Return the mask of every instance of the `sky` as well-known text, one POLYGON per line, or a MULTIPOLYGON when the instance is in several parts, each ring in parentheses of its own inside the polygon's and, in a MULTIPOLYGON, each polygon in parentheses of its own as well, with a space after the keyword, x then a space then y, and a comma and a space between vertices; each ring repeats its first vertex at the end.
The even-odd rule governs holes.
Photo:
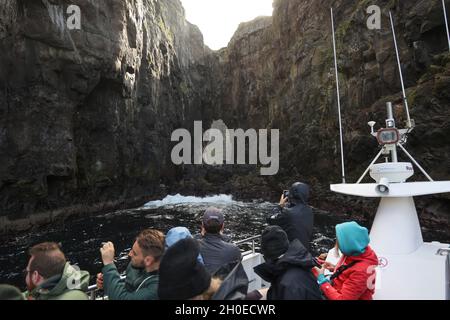
POLYGON ((239 23, 249 21, 259 16, 268 16, 272 15, 272 4, 273 0, 181 0, 186 12, 186 17, 188 21, 198 26, 203 34, 205 43, 209 47, 214 50, 226 47, 231 38, 238 27, 239 23))

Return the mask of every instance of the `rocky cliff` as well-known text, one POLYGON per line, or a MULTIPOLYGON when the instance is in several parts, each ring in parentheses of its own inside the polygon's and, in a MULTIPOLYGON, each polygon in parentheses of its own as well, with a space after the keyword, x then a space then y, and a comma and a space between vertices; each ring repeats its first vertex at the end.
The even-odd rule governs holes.
MULTIPOLYGON (((215 114, 232 127, 257 128, 280 128, 280 173, 275 177, 263 179, 252 175, 235 185, 250 184, 251 193, 258 194, 262 186, 269 190, 281 190, 295 180, 309 181, 315 188, 314 205, 325 206, 324 202, 332 198, 340 202, 342 198, 333 196, 328 190, 329 182, 340 182, 340 161, 339 136, 329 7, 333 6, 335 16, 346 164, 348 181, 356 181, 378 152, 377 143, 369 134, 368 120, 378 121, 377 128, 384 125, 386 115, 385 102, 394 101, 397 121, 403 127, 405 113, 402 105, 400 82, 389 18, 389 9, 394 16, 411 115, 418 125, 410 136, 407 148, 435 179, 450 179, 450 74, 450 56, 447 45, 441 1, 381 1, 275 0, 273 17, 261 18, 241 25, 227 48, 219 52, 216 65, 216 91, 220 93, 214 104, 218 106, 215 114), (369 5, 377 5, 382 9, 381 30, 369 30, 366 23, 369 16, 366 11, 369 5)), ((440 205, 435 206, 424 202, 421 208, 440 207, 433 212, 448 212, 449 200, 439 200, 440 205)), ((372 212, 376 202, 371 202, 365 213, 372 212)), ((424 179, 417 168, 415 178, 424 179)), ((401 160, 409 160, 402 155, 401 160)), ((445 195, 439 199, 449 199, 445 195)))
POLYGON ((176 169, 170 162, 170 136, 173 130, 180 127, 201 109, 204 94, 198 80, 205 71, 199 62, 209 51, 198 28, 185 20, 184 10, 179 0, 120 0, 102 1, 80 0, 61 1, 51 0, 4 0, 0 9, 0 217, 2 228, 17 227, 23 228, 35 223, 52 221, 56 216, 79 212, 97 211, 141 201, 143 196, 157 195, 164 186, 172 184, 176 176, 176 169), (70 4, 80 7, 81 30, 69 29, 67 10, 70 4))
MULTIPOLYGON (((251 22, 242 23, 227 48, 214 52, 207 49, 197 28, 185 21, 183 10, 178 0, 112 0, 108 6, 102 2, 83 0, 69 1, 80 6, 83 16, 82 31, 69 31, 57 20, 59 7, 67 7, 68 1, 5 0, 6 5, 0 9, 0 162, 0 198, 1 214, 6 222, 40 212, 47 212, 47 219, 58 213, 98 210, 166 191, 181 191, 188 193, 230 192, 241 197, 254 198, 272 197, 294 180, 305 180, 314 186, 314 204, 323 208, 332 196, 328 189, 329 182, 340 182, 340 155, 329 7, 333 5, 335 16, 346 162, 348 181, 355 181, 378 151, 376 142, 369 135, 368 120, 378 121, 377 127, 384 124, 386 100, 394 102, 398 124, 406 119, 401 103, 401 90, 388 14, 390 9, 394 15, 411 114, 418 125, 410 137, 407 148, 435 179, 450 179, 450 61, 440 0, 399 1, 395 0, 352 1, 346 0, 275 0, 273 17, 260 17, 251 22), (177 127, 191 128, 194 120, 203 120, 206 125, 221 118, 230 128, 280 128, 280 173, 273 177, 259 177, 257 168, 251 166, 219 167, 174 167, 170 160, 170 132, 177 127), (366 25, 368 6, 375 4, 382 9, 381 30, 369 30, 366 25)), ((448 196, 422 203, 421 208, 435 212, 448 212, 448 196)), ((356 199, 351 206, 372 213, 375 203, 365 204, 356 199)), ((334 205, 341 201, 342 197, 334 197, 334 205)))
POLYGON ((440 1, 370 1, 382 8, 382 30, 369 30, 366 26, 368 1, 317 1, 275 0, 273 22, 268 18, 254 20, 254 30, 247 25, 241 27, 228 47, 220 53, 218 88, 221 95, 217 102, 220 106, 217 110, 226 110, 220 115, 230 122, 254 128, 281 128, 282 174, 291 174, 312 179, 339 181, 340 167, 337 109, 331 39, 330 6, 335 8, 337 35, 339 72, 341 85, 346 157, 350 180, 354 180, 368 163, 370 155, 377 155, 376 145, 368 133, 367 121, 376 120, 379 126, 384 125, 386 101, 394 101, 399 124, 405 120, 404 111, 401 105, 401 88, 387 11, 392 10, 395 17, 401 56, 412 115, 418 125, 411 137, 410 149, 437 179, 450 178, 450 162, 446 161, 450 155, 449 134, 449 92, 450 87, 448 50, 440 1), (262 27, 261 21, 266 21, 262 27))

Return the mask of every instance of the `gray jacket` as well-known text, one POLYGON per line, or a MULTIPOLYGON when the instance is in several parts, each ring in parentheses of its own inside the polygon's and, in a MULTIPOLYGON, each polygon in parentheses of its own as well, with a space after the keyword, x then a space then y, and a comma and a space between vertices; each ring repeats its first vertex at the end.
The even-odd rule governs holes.
POLYGON ((220 277, 226 276, 241 259, 241 253, 238 247, 231 243, 225 242, 220 234, 207 234, 200 239, 199 238, 200 252, 203 258, 206 269, 213 275, 217 275, 220 277))

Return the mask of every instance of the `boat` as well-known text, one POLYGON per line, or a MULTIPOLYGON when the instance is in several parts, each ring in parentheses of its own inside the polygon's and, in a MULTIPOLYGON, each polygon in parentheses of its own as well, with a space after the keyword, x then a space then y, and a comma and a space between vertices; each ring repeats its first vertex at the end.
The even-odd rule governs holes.
MULTIPOLYGON (((354 183, 346 183, 342 136, 342 127, 340 119, 342 173, 343 181, 339 184, 334 184, 330 186, 331 191, 342 194, 367 198, 381 198, 380 203, 370 232, 371 246, 377 254, 379 259, 379 264, 376 269, 376 285, 374 299, 391 300, 450 300, 450 245, 433 241, 427 243, 423 241, 420 223, 414 201, 414 197, 450 192, 450 181, 434 181, 430 176, 405 148, 408 136, 414 129, 415 123, 410 117, 407 97, 404 86, 400 60, 397 44, 393 17, 390 11, 390 19, 403 95, 403 104, 407 114, 406 128, 401 129, 397 128, 391 101, 387 103, 387 116, 385 127, 374 131, 375 121, 367 122, 371 130, 370 134, 377 139, 381 150, 358 181, 354 183), (414 174, 414 164, 429 181, 423 182, 407 182, 414 174), (399 162, 397 153, 400 149, 412 162, 399 162), (372 178, 374 183, 361 183, 368 172, 372 178), (381 156, 385 156, 386 162, 376 163, 381 156)), ((333 38, 335 62, 337 93, 339 102, 339 87, 335 44, 333 14, 331 10, 333 29, 333 38)), ((335 252, 328 255, 330 262, 336 262, 337 256, 335 252)))
MULTIPOLYGON (((379 143, 380 151, 356 183, 346 183, 339 85, 333 12, 331 8, 331 15, 339 122, 342 170, 342 184, 330 184, 330 190, 335 193, 366 198, 380 198, 380 203, 370 232, 371 246, 379 258, 378 265, 375 269, 376 278, 374 300, 450 300, 450 244, 442 243, 436 241, 424 242, 414 201, 414 197, 450 192, 450 181, 434 181, 424 169, 405 148, 409 135, 414 129, 416 123, 410 118, 408 102, 404 85, 392 13, 390 18, 403 95, 403 102, 407 117, 406 128, 397 128, 391 101, 386 104, 387 114, 385 126, 375 132, 375 121, 369 121, 370 133, 379 143), (424 182, 407 182, 414 174, 414 165, 429 181, 424 182), (409 158, 411 162, 398 162, 399 149, 409 158), (369 183, 362 183, 368 172, 375 182, 369 183), (385 156, 386 162, 376 163, 381 156, 385 156)), ((235 243, 239 246, 251 244, 251 250, 244 252, 242 263, 249 279, 248 292, 267 288, 271 285, 254 273, 254 267, 264 262, 264 258, 256 249, 255 243, 261 236, 255 236, 235 243)), ((342 254, 333 247, 328 253, 326 261, 336 264, 342 254)), ((95 285, 89 288, 91 299, 95 299, 97 289, 95 285)), ((447 20, 445 4, 443 0, 444 15, 447 20)), ((447 27, 447 34, 450 48, 450 35, 447 27)))

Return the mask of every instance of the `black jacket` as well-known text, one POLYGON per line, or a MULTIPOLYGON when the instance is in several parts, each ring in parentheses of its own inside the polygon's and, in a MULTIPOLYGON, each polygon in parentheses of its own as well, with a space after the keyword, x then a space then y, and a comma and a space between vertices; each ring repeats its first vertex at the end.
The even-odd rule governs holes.
POLYGON ((290 245, 289 249, 281 258, 274 262, 268 261, 254 268, 255 273, 259 275, 264 280, 272 284, 267 294, 267 300, 322 300, 323 298, 316 280, 311 271, 314 266, 313 258, 303 245, 296 239, 290 245))
POLYGON ((241 262, 237 263, 227 276, 226 276, 217 292, 213 295, 212 300, 244 300, 247 295, 249 280, 241 262))
POLYGON ((205 264, 206 269, 213 275, 218 276, 223 279, 233 268, 237 262, 241 261, 241 253, 238 247, 231 243, 225 242, 220 234, 207 234, 199 240, 200 248, 200 252, 205 264))
POLYGON ((289 204, 284 208, 278 207, 274 209, 271 215, 267 218, 267 222, 271 225, 278 225, 287 233, 289 241, 296 239, 300 240, 305 247, 310 251, 310 244, 312 239, 313 225, 314 222, 312 209, 307 204, 309 196, 309 186, 302 183, 295 183, 289 191, 289 204))

